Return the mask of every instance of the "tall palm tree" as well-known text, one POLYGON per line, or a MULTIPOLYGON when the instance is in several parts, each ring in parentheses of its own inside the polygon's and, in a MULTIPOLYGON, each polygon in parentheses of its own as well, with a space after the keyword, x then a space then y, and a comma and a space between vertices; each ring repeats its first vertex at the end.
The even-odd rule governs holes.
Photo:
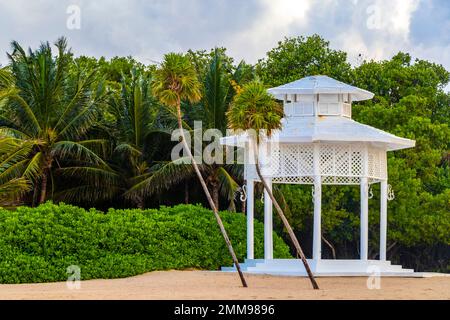
MULTIPOLYGON (((156 162, 152 157, 153 143, 152 134, 162 134, 170 136, 172 121, 168 125, 162 118, 160 106, 152 95, 150 86, 151 76, 140 69, 134 67, 129 74, 124 74, 117 85, 117 89, 110 97, 107 108, 104 109, 104 117, 98 125, 101 133, 111 142, 107 157, 109 167, 99 168, 78 167, 78 168, 67 167, 56 170, 64 176, 71 178, 71 183, 67 184, 66 188, 56 194, 56 199, 78 203, 85 202, 93 204, 105 201, 120 200, 141 209, 145 207, 145 199, 154 193, 162 193, 188 177, 192 176, 193 171, 191 166, 183 164, 183 159, 171 162, 156 162), (88 177, 94 173, 97 178, 88 177)), ((169 117, 173 120, 173 116, 169 117)))
POLYGON ((151 91, 150 84, 151 79, 149 75, 145 75, 140 71, 133 69, 130 77, 123 76, 121 82, 121 93, 112 102, 109 109, 115 119, 114 123, 117 140, 117 145, 114 150, 113 157, 118 161, 117 170, 122 178, 124 191, 123 195, 126 199, 130 199, 139 208, 144 208, 146 196, 150 194, 149 192, 141 192, 140 186, 150 179, 153 188, 172 183, 192 174, 192 170, 178 162, 163 166, 157 164, 150 168, 150 159, 146 151, 150 148, 147 141, 150 135, 156 133, 166 133, 164 126, 157 122, 158 108, 151 91))
MULTIPOLYGON (((191 104, 184 102, 182 107, 187 121, 182 124, 184 128, 192 132, 192 128, 188 125, 193 119, 202 120, 202 130, 213 129, 221 130, 222 136, 226 134, 227 125, 225 114, 232 99, 238 90, 237 86, 249 80, 253 75, 251 68, 243 62, 234 67, 227 60, 222 50, 216 48, 211 54, 210 60, 204 61, 198 71, 202 79, 202 99, 197 103, 191 104)), ((242 166, 236 164, 208 163, 204 162, 198 165, 213 199, 215 206, 219 209, 220 198, 227 200, 228 210, 235 211, 235 196, 239 188, 239 182, 242 178, 242 166)), ((132 190, 136 192, 140 190, 147 195, 163 191, 180 184, 183 179, 186 184, 195 174, 194 170, 187 163, 182 167, 176 159, 177 165, 170 161, 153 166, 152 174, 145 180, 134 186, 132 190), (176 168, 184 170, 176 170, 176 168)))
MULTIPOLYGON (((119 159, 119 170, 124 171, 122 176, 124 176, 127 190, 144 179, 150 174, 148 164, 145 158, 144 148, 146 140, 152 129, 152 116, 151 109, 155 99, 152 99, 149 87, 149 78, 135 69, 131 69, 131 80, 122 75, 121 84, 121 94, 115 97, 110 105, 110 110, 115 118, 115 124, 117 132, 118 142, 114 150, 114 156, 119 159)), ((134 194, 132 198, 135 204, 138 208, 143 209, 145 204, 145 199, 143 195, 139 194, 134 194)))
POLYGON ((256 148, 254 154, 256 171, 264 187, 272 201, 288 233, 293 244, 305 267, 314 289, 319 288, 314 278, 302 249, 283 211, 264 178, 261 172, 258 155, 260 140, 263 135, 271 137, 273 131, 282 128, 281 120, 284 114, 282 107, 267 93, 266 89, 262 83, 258 81, 252 81, 246 85, 234 99, 229 111, 227 112, 229 128, 235 130, 243 130, 249 133, 254 132, 254 136, 250 137, 256 148))
POLYGON ((180 54, 170 53, 165 55, 164 60, 160 67, 156 70, 152 84, 152 89, 155 96, 167 107, 176 109, 178 125, 180 132, 182 142, 203 189, 215 216, 218 224, 234 263, 237 269, 243 286, 247 288, 247 284, 232 246, 219 214, 218 209, 214 203, 204 179, 187 143, 184 134, 181 107, 181 101, 185 100, 193 103, 199 101, 201 98, 200 84, 197 77, 196 71, 188 57, 180 54))
POLYGON ((69 164, 76 168, 93 166, 108 167, 98 154, 105 141, 100 139, 85 140, 87 131, 92 127, 96 120, 98 107, 106 101, 104 87, 97 80, 95 71, 87 72, 72 64, 72 55, 64 38, 59 38, 55 44, 58 51, 57 56, 53 57, 50 43, 44 43, 35 51, 29 50, 29 54, 16 42, 12 42, 13 53, 9 54, 12 83, 6 93, 1 97, 9 100, 2 107, 2 113, 0 117, 0 134, 5 138, 15 139, 20 152, 24 158, 20 163, 21 174, 34 184, 34 202, 43 203, 48 197, 49 183, 54 190, 54 169, 69 164))

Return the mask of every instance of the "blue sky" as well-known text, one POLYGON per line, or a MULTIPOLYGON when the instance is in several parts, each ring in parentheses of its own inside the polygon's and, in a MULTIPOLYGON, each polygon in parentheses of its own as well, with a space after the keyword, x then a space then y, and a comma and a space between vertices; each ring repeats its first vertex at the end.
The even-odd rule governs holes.
POLYGON ((111 57, 117 55, 131 55, 145 63, 160 61, 163 54, 170 51, 185 51, 189 49, 207 49, 217 46, 225 46, 233 57, 254 63, 286 36, 307 35, 318 33, 331 42, 331 47, 347 51, 351 63, 356 63, 359 54, 368 59, 385 59, 400 51, 410 52, 415 57, 429 60, 442 64, 450 71, 450 1, 446 0, 253 0, 44 0, 0 0, 0 63, 7 63, 6 54, 11 40, 18 40, 22 45, 35 47, 43 40, 55 41, 61 34, 67 37, 76 54, 111 57), (67 20, 74 17, 66 11, 73 5, 80 9, 80 28, 71 29, 67 28, 67 20))

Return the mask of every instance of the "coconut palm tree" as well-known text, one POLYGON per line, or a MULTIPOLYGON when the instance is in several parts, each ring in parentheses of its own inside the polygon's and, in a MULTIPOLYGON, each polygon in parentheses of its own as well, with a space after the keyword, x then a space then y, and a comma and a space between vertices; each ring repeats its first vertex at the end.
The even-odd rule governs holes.
MULTIPOLYGON (((34 189, 33 202, 43 203, 48 197, 48 191, 54 189, 54 169, 68 165, 77 168, 92 166, 106 168, 106 164, 99 155, 99 149, 106 144, 104 139, 85 139, 87 131, 92 127, 97 118, 97 108, 105 103, 105 90, 97 79, 95 71, 87 72, 72 64, 72 55, 64 38, 60 38, 55 44, 59 54, 53 58, 50 43, 43 43, 38 50, 26 52, 17 42, 12 42, 12 53, 8 55, 10 62, 11 77, 8 90, 3 90, 2 98, 8 101, 2 103, 2 112, 0 116, 0 135, 15 142, 18 150, 13 152, 22 154, 23 159, 16 164, 16 174, 23 176, 33 183, 34 189)), ((11 150, 8 156, 13 158, 14 154, 11 150)), ((5 76, 0 81, 5 83, 5 76)))
POLYGON ((278 203, 267 183, 262 175, 259 163, 258 153, 261 136, 265 135, 270 138, 274 130, 280 129, 282 125, 281 120, 284 114, 282 107, 268 94, 263 84, 259 81, 255 80, 244 86, 240 93, 236 95, 227 114, 229 128, 235 130, 243 130, 249 133, 255 133, 250 137, 256 148, 255 153, 254 151, 256 171, 264 187, 272 201, 293 243, 297 253, 300 257, 305 267, 314 289, 319 288, 311 271, 302 249, 282 209, 278 203))
POLYGON ((117 170, 122 178, 124 197, 130 200, 139 208, 144 208, 145 198, 151 192, 141 192, 141 186, 150 180, 153 189, 176 182, 193 173, 188 166, 181 165, 180 161, 165 165, 157 164, 151 167, 149 156, 146 151, 151 148, 147 142, 150 135, 156 133, 167 133, 167 128, 161 127, 162 123, 157 123, 158 109, 157 102, 152 94, 150 86, 150 76, 133 68, 130 76, 123 76, 121 82, 121 93, 112 100, 109 110, 114 117, 114 135, 117 139, 117 144, 112 155, 117 164, 117 170))
MULTIPOLYGON (((225 114, 232 99, 239 89, 237 83, 241 84, 247 81, 253 76, 252 69, 242 61, 234 68, 221 49, 216 48, 208 55, 210 59, 197 64, 200 70, 196 72, 202 76, 202 96, 200 102, 191 104, 185 102, 182 106, 186 120, 183 124, 183 128, 192 132, 192 128, 188 124, 194 119, 202 121, 202 130, 216 129, 221 131, 222 135, 226 134, 227 125, 225 114)), ((242 178, 242 165, 232 164, 224 164, 217 162, 208 164, 204 162, 198 165, 213 199, 215 205, 219 210, 220 198, 226 200, 228 210, 235 211, 236 194, 239 189, 239 182, 242 178)), ((175 167, 171 161, 160 163, 152 167, 153 174, 139 184, 135 185, 131 191, 136 191, 140 190, 147 195, 164 191, 180 184, 183 179, 186 185, 195 175, 194 169, 185 164, 181 168, 178 159, 175 167)), ((195 66, 195 56, 191 57, 195 66)))
MULTIPOLYGON (((152 130, 152 106, 154 102, 149 91, 149 78, 135 69, 131 69, 131 79, 122 75, 121 84, 121 93, 113 99, 109 109, 114 116, 115 120, 117 143, 113 153, 113 157, 117 158, 119 164, 118 169, 122 172, 123 180, 126 184, 125 189, 128 190, 138 183, 145 179, 150 174, 149 170, 149 166, 145 158, 144 147, 148 136, 152 130)), ((132 200, 138 208, 143 209, 145 204, 145 199, 143 195, 139 194, 133 194, 132 200)))
POLYGON ((55 199, 78 203, 100 203, 104 201, 121 200, 141 209, 145 207, 145 199, 154 193, 162 193, 188 177, 192 176, 193 171, 191 166, 183 164, 183 159, 171 162, 157 162, 152 159, 152 152, 154 148, 152 138, 154 134, 170 135, 172 123, 168 126, 165 121, 161 121, 161 108, 151 93, 150 82, 151 76, 139 68, 133 68, 129 74, 122 74, 117 90, 110 97, 107 108, 104 109, 104 119, 98 124, 100 133, 108 139, 111 143, 107 157, 109 167, 101 168, 77 168, 67 167, 56 170, 63 176, 70 178, 71 183, 66 184, 66 187, 55 195, 55 199), (95 173, 96 178, 92 179, 89 175, 95 173))
MULTIPOLYGON (((236 93, 238 84, 244 84, 249 78, 253 76, 252 71, 244 62, 239 63, 236 68, 232 68, 223 51, 217 48, 213 52, 212 58, 210 62, 207 66, 204 82, 204 91, 201 102, 201 113, 200 118, 203 122, 203 129, 218 129, 225 137, 227 127, 226 112, 231 101, 236 93)), ((239 168, 237 164, 228 164, 214 163, 209 165, 204 164, 200 167, 206 176, 206 180, 210 188, 215 205, 219 208, 219 194, 228 201, 228 209, 235 211, 235 195, 239 188, 238 180, 242 177, 242 168, 239 168)))
POLYGON ((177 119, 183 145, 189 158, 191 159, 191 163, 203 189, 214 214, 220 229, 238 272, 243 286, 247 287, 246 281, 241 269, 233 248, 218 212, 218 209, 214 203, 205 181, 188 145, 183 130, 183 124, 181 108, 181 101, 185 100, 194 103, 201 99, 200 83, 198 80, 196 72, 189 58, 181 54, 171 53, 165 55, 164 60, 160 67, 156 70, 152 84, 152 89, 154 96, 158 98, 160 102, 170 108, 176 108, 177 119))

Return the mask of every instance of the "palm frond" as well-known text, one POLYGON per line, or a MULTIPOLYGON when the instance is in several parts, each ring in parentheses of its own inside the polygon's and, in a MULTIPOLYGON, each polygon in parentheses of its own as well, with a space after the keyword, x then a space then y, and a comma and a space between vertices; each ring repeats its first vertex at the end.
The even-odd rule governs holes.
POLYGON ((153 167, 152 174, 148 177, 133 186, 125 193, 125 197, 129 199, 134 199, 138 197, 147 196, 154 194, 158 194, 169 189, 180 182, 188 178, 193 176, 194 172, 192 165, 185 163, 190 159, 185 157, 153 167))
POLYGON ((102 188, 100 187, 109 186, 113 187, 120 185, 121 177, 115 172, 109 168, 94 167, 81 166, 77 167, 66 167, 58 169, 55 171, 63 177, 72 178, 78 178, 82 180, 87 185, 102 188))
POLYGON ((109 148, 110 142, 106 139, 90 139, 88 140, 78 141, 79 144, 86 147, 90 150, 94 152, 98 155, 101 155, 102 157, 106 157, 109 152, 109 148))
POLYGON ((128 157, 141 157, 143 153, 142 154, 142 150, 140 150, 134 146, 130 144, 126 143, 122 143, 118 145, 114 150, 115 153, 126 155, 128 157))
POLYGON ((219 180, 220 184, 220 192, 222 196, 226 198, 229 202, 234 202, 236 192, 238 191, 240 187, 237 182, 236 182, 228 171, 222 166, 220 166, 217 170, 219 180))
POLYGON ((216 48, 205 79, 205 93, 203 99, 204 110, 207 122, 209 128, 215 128, 225 132, 227 127, 225 113, 227 111, 228 103, 227 99, 230 87, 230 77, 226 71, 222 59, 223 61, 222 55, 218 49, 216 48))
POLYGON ((83 185, 71 188, 58 192, 54 195, 54 199, 58 201, 62 201, 70 203, 96 203, 99 201, 104 201, 113 199, 122 192, 122 189, 114 186, 103 185, 99 187, 92 185, 83 185))
POLYGON ((63 159, 65 158, 69 158, 74 160, 83 161, 93 164, 98 165, 102 165, 107 167, 107 164, 94 152, 87 147, 77 142, 71 141, 59 141, 54 144, 52 148, 52 154, 63 159))
POLYGON ((3 184, 0 184, 0 206, 9 206, 14 205, 19 200, 22 195, 31 189, 31 186, 28 181, 24 178, 15 178, 17 179, 12 179, 3 184))
POLYGON ((27 161, 26 167, 24 168, 23 175, 25 177, 29 180, 35 182, 41 177, 42 173, 43 161, 43 157, 42 152, 38 152, 30 159, 32 160, 27 161))

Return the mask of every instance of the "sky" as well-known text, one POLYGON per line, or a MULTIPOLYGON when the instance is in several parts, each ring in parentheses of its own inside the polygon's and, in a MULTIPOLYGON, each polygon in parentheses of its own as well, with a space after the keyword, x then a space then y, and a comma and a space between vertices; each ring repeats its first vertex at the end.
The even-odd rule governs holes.
POLYGON ((60 36, 66 36, 75 54, 101 57, 126 56, 130 55, 147 64, 161 61, 163 54, 171 51, 183 52, 189 49, 208 49, 218 46, 227 48, 229 54, 237 60, 243 59, 250 63, 256 63, 260 59, 284 37, 291 36, 319 34, 330 42, 332 48, 347 51, 350 63, 357 64, 359 55, 366 59, 388 59, 398 51, 409 52, 415 58, 425 59, 441 64, 450 71, 450 1, 444 0, 146 0, 0 0, 0 64, 7 64, 6 52, 10 50, 10 41, 17 40, 22 46, 36 48, 42 40, 54 42, 60 36))

